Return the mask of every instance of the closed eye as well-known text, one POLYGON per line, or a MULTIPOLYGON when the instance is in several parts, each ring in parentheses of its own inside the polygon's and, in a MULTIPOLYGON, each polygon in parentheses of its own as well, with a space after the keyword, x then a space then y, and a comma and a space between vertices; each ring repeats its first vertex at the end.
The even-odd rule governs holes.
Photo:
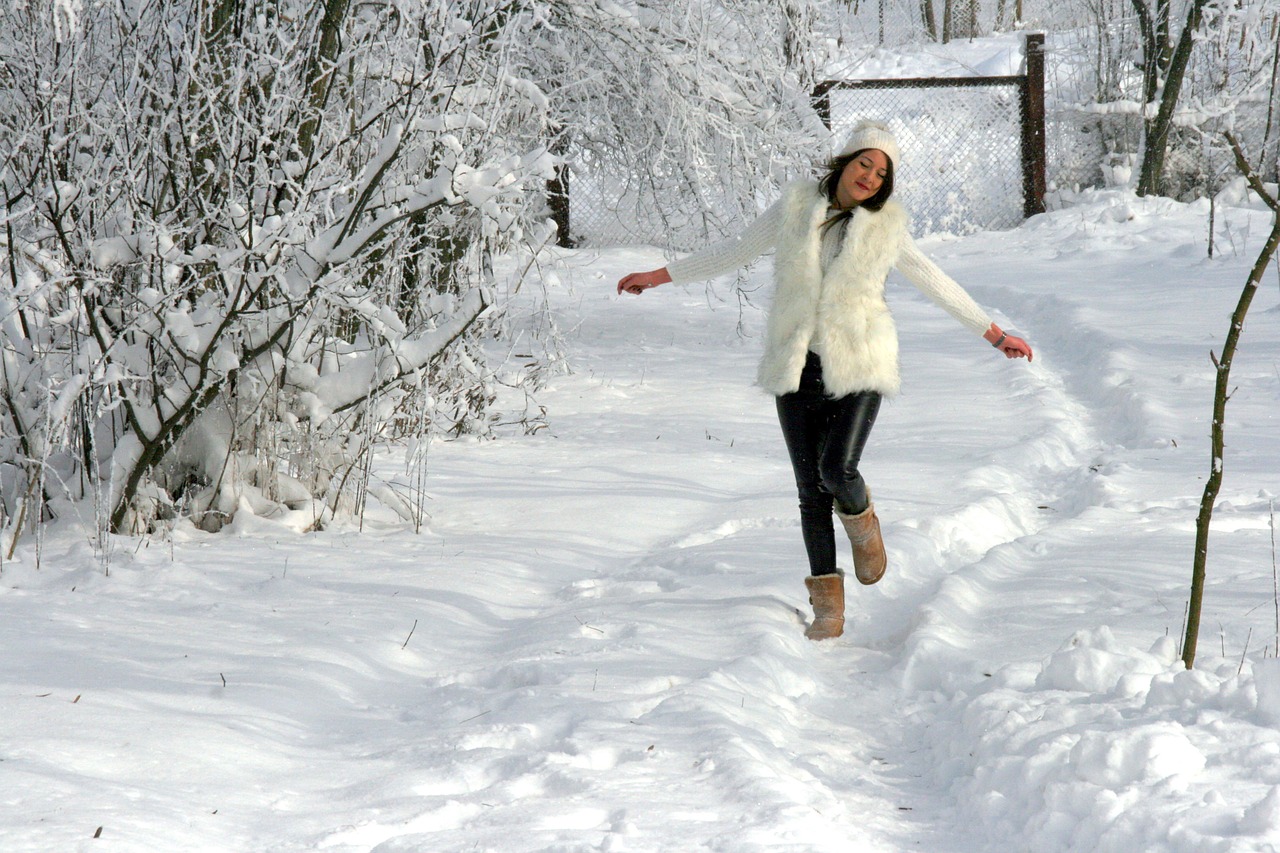
POLYGON ((887 170, 875 169, 875 164, 867 158, 861 158, 858 162, 861 167, 869 171, 874 170, 877 176, 882 179, 887 178, 887 170))

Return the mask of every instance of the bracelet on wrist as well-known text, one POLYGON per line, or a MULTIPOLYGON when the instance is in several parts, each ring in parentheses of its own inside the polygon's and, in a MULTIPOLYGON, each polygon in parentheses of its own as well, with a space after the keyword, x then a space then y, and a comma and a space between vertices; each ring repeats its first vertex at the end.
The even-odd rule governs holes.
POLYGON ((999 349, 1008 336, 1006 332, 1002 332, 999 337, 992 345, 993 347, 999 349))

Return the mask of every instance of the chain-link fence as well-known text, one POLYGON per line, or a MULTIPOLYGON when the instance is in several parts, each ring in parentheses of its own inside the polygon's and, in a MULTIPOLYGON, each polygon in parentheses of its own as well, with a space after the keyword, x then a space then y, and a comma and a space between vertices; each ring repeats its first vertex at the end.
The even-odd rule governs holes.
POLYGON ((854 43, 888 46, 929 42, 942 43, 985 36, 994 32, 1010 32, 1019 20, 1028 20, 1021 15, 1024 3, 1017 0, 997 0, 983 3, 978 0, 952 0, 939 4, 923 0, 850 0, 839 4, 832 11, 839 20, 838 28, 844 40, 854 43))
MULTIPOLYGON (((831 129, 834 146, 839 146, 860 119, 886 121, 898 139, 903 158, 895 174, 895 196, 912 212, 914 233, 964 233, 1017 226, 1028 214, 1044 209, 1044 137, 1042 36, 1028 36, 1028 74, 1018 76, 895 80, 827 81, 814 94, 815 107, 831 129)), ((673 214, 673 206, 651 203, 663 193, 681 194, 681 175, 628 174, 616 165, 570 151, 570 174, 561 223, 576 245, 652 244, 691 249, 701 241, 698 236, 723 230, 725 222, 711 221, 707 199, 690 199, 686 215, 673 214)))
POLYGON ((581 246, 626 245, 655 245, 680 250, 691 250, 705 243, 708 235, 732 230, 735 223, 722 221, 716 212, 729 206, 704 197, 690 197, 691 180, 681 174, 665 174, 653 167, 641 174, 628 171, 624 163, 606 160, 593 151, 571 148, 567 160, 571 164, 562 179, 568 188, 560 193, 567 197, 567 230, 564 218, 558 218, 562 233, 571 235, 571 244, 581 246), (684 203, 669 203, 682 198, 684 203))
POLYGON ((841 88, 830 91, 833 139, 845 140, 859 119, 872 118, 885 121, 894 133, 901 151, 901 162, 895 170, 895 196, 911 213, 916 234, 944 232, 963 234, 982 230, 1014 227, 1025 219, 1026 203, 1021 155, 1023 134, 1019 83, 1014 79, 963 86, 922 79, 894 81, 866 81, 853 88, 841 88))

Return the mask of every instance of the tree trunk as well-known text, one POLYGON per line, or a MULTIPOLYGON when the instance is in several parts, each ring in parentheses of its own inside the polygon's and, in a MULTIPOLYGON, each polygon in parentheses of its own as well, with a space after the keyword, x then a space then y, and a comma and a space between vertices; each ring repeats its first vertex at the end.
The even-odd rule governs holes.
POLYGON ((1170 40, 1169 17, 1170 13, 1169 0, 1157 0, 1154 15, 1143 0, 1131 0, 1138 22, 1142 48, 1142 63, 1144 104, 1149 104, 1154 101, 1158 93, 1161 77, 1168 69, 1172 56, 1172 46, 1170 40))
POLYGON ((812 66, 812 13, 808 8, 808 4, 789 0, 782 5, 783 22, 783 54, 786 67, 795 70, 803 81, 811 81, 815 75, 812 66))
POLYGON ((332 71, 341 45, 340 34, 343 21, 346 15, 350 0, 325 0, 323 17, 320 24, 316 48, 308 73, 309 87, 309 97, 308 112, 299 129, 298 142, 304 160, 310 160, 314 145, 314 138, 319 129, 320 115, 327 100, 333 78, 332 71))
POLYGON ((1170 24, 1171 17, 1170 0, 1156 0, 1155 32, 1158 49, 1158 63, 1162 72, 1169 67, 1172 56, 1172 48, 1170 24))
POLYGON ((1158 46, 1156 32, 1150 11, 1143 0, 1133 0, 1132 4, 1136 14, 1142 47, 1143 100, 1144 107, 1154 101, 1158 92, 1160 75, 1159 58, 1161 52, 1158 46))
POLYGON ((570 187, 571 175, 568 163, 569 143, 567 132, 561 127, 555 127, 550 149, 558 159, 554 177, 547 184, 547 203, 553 220, 557 226, 557 245, 566 248, 572 248, 574 244, 571 231, 571 220, 570 187))
POLYGON ((920 0, 920 5, 924 30, 930 40, 937 41, 939 35, 937 22, 932 0, 920 0))
POLYGON ((785 63, 789 67, 794 67, 801 59, 803 44, 800 19, 803 13, 794 2, 785 2, 782 9, 784 29, 783 36, 783 51, 785 63))
POLYGON ((1155 119, 1148 124, 1145 148, 1137 192, 1141 196, 1158 194, 1162 186, 1164 164, 1173 115, 1178 100, 1193 47, 1195 33, 1201 24, 1203 8, 1207 0, 1193 0, 1185 26, 1167 69, 1159 110, 1155 119))

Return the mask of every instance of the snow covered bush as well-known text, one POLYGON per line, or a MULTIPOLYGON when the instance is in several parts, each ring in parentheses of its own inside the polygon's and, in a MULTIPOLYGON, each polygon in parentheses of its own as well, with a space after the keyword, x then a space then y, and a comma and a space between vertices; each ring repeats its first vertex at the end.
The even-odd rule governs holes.
POLYGON ((495 380, 482 348, 504 331, 502 288, 491 259, 522 244, 536 249, 551 237, 545 183, 570 147, 644 187, 659 218, 697 208, 703 225, 733 221, 819 140, 806 102, 809 20, 758 2, 563 0, 388 0, 379 3, 236 0, 86 4, 33 0, 0 7, 0 133, 12 143, 0 170, 3 195, 0 408, 0 524, 13 534, 59 511, 59 501, 91 498, 103 530, 140 533, 162 519, 186 514, 211 531, 237 511, 305 513, 318 525, 337 512, 359 510, 367 490, 368 451, 378 437, 483 431, 494 417, 495 380), (753 37, 763 9, 778 26, 767 50, 753 37))
POLYGON ((491 392, 475 349, 496 320, 488 259, 517 240, 546 238, 540 188, 552 165, 543 133, 546 100, 530 81, 511 75, 507 61, 517 3, 386 2, 375 4, 197 0, 80 5, 71 20, 61 4, 36 0, 0 6, 0 135, 11 141, 0 177, 4 195, 2 329, 0 510, 15 525, 55 511, 58 499, 93 495, 112 531, 145 531, 156 518, 186 512, 212 530, 239 507, 261 512, 286 505, 323 519, 360 496, 360 467, 373 437, 388 432, 463 431, 482 423, 491 392))

